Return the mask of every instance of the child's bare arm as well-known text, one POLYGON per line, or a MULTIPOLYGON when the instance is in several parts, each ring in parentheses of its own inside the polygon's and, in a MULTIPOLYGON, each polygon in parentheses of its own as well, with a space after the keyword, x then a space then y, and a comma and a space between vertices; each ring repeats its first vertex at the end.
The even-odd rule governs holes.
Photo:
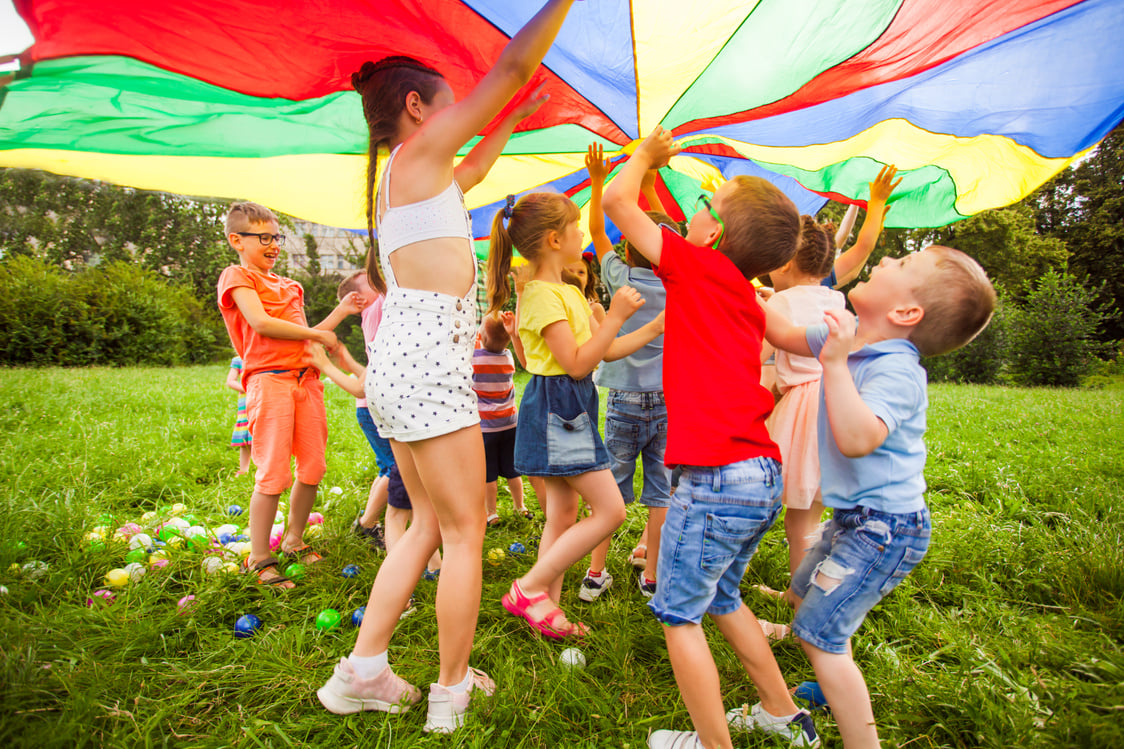
POLYGON ((664 333, 664 314, 663 310, 654 319, 632 332, 614 339, 605 356, 603 361, 613 361, 624 358, 636 352, 664 333))
POLYGON ((511 312, 502 312, 501 317, 505 331, 507 332, 511 340, 512 348, 517 359, 522 367, 526 369, 526 358, 522 342, 518 332, 516 315, 511 312))
POLYGON ((641 185, 640 191, 647 201, 649 205, 649 209, 655 211, 667 212, 658 193, 655 188, 656 178, 658 174, 658 169, 654 168, 645 172, 641 185))
POLYGON ((345 296, 329 314, 325 319, 313 327, 320 330, 326 330, 333 331, 343 319, 350 315, 359 313, 363 308, 364 304, 361 296, 356 292, 351 292, 345 296))
POLYGON ((228 371, 225 383, 227 387, 243 394, 245 391, 241 384, 239 371, 231 367, 228 371))
MULTIPOLYGON (((342 389, 357 398, 365 398, 364 384, 362 379, 349 376, 330 361, 324 348, 316 343, 309 343, 308 348, 308 363, 316 368, 342 389)), ((338 347, 346 352, 345 346, 338 347)), ((346 358, 350 358, 349 353, 346 358)))
POLYGON ((589 203, 589 225, 590 237, 599 262, 603 262, 605 255, 614 250, 605 229, 605 222, 602 207, 602 196, 605 180, 612 169, 612 165, 603 155, 603 147, 599 144, 591 144, 588 149, 585 164, 590 176, 591 195, 589 203))
POLYGON ((834 247, 837 250, 843 247, 849 239, 858 216, 858 207, 855 203, 848 206, 848 207, 834 237, 834 247))
POLYGON ((662 245, 661 229, 651 221, 637 203, 639 188, 646 172, 650 169, 662 166, 679 151, 670 132, 658 125, 636 150, 604 194, 604 211, 629 240, 629 244, 655 265, 659 264, 662 245))
POLYGON ((336 336, 329 330, 313 328, 272 317, 266 313, 260 299, 255 291, 248 287, 238 287, 231 291, 232 298, 249 325, 261 336, 285 340, 310 340, 318 342, 333 350, 337 344, 336 336))
POLYGON ((766 320, 765 339, 776 348, 794 354, 811 357, 812 353, 805 336, 805 328, 794 324, 771 304, 763 304, 763 308, 765 312, 766 320))
POLYGON ((825 313, 825 320, 828 326, 828 337, 818 357, 823 367, 823 386, 828 419, 837 447, 843 455, 849 458, 861 457, 869 454, 883 443, 888 435, 887 427, 862 400, 847 365, 847 359, 854 343, 856 324, 855 317, 845 310, 830 310, 825 313))
POLYGON ((345 345, 341 342, 331 354, 337 364, 344 372, 348 372, 361 378, 365 376, 366 372, 366 368, 361 365, 354 359, 345 345))
POLYGON ((836 259, 834 266, 837 287, 847 284, 857 276, 873 250, 883 227, 883 222, 888 209, 886 203, 893 191, 901 182, 902 178, 894 180, 897 172, 896 167, 891 165, 882 168, 874 181, 870 183, 870 199, 868 200, 867 213, 855 244, 836 259))
POLYGON ((580 379, 591 373, 604 358, 625 320, 645 303, 637 290, 627 286, 617 290, 605 319, 585 343, 579 346, 566 320, 559 320, 543 328, 542 336, 553 356, 566 373, 575 379, 580 379))
POLYGON ((498 158, 518 123, 535 112, 549 99, 549 95, 542 94, 543 84, 537 87, 530 95, 515 108, 456 165, 454 169, 454 177, 463 192, 467 192, 473 187, 482 182, 498 158))

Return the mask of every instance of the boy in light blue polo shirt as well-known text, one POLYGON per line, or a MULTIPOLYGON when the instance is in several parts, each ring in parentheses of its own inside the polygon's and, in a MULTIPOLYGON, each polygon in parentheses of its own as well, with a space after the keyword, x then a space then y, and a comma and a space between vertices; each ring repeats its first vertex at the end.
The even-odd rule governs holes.
MULTIPOLYGON (((659 336, 626 358, 602 363, 595 374, 596 385, 608 388, 605 428, 605 443, 611 459, 611 470, 627 505, 635 500, 634 479, 637 457, 642 461, 643 483, 640 501, 649 511, 641 541, 633 552, 631 562, 642 569, 637 578, 638 589, 646 599, 655 594, 660 532, 670 504, 671 492, 671 473, 664 463, 668 419, 663 390, 663 336, 659 336)), ((601 277, 611 295, 622 286, 632 286, 646 302, 621 328, 619 336, 625 335, 653 321, 666 308, 666 291, 645 257, 631 251, 625 240, 627 263, 617 255, 606 233, 600 198, 605 177, 612 168, 597 146, 591 146, 586 161, 591 180, 589 233, 601 267, 601 277)), ((580 600, 592 602, 612 584, 612 578, 605 565, 611 540, 610 536, 591 553, 590 567, 579 591, 580 600)), ((654 189, 654 173, 647 177, 642 188, 653 209, 662 207, 654 189)), ((654 223, 674 226, 674 221, 661 210, 647 211, 654 223)))
MULTIPOLYGON (((828 704, 832 707, 845 748, 879 745, 868 689, 851 653, 850 640, 872 608, 911 572, 927 552, 932 525, 924 499, 926 376, 919 357, 945 353, 965 345, 987 325, 995 306, 995 292, 980 265, 962 252, 937 245, 902 258, 884 258, 865 283, 860 283, 847 295, 859 319, 844 311, 828 311, 823 325, 799 329, 767 306, 767 339, 778 348, 819 359, 824 367, 818 427, 823 502, 835 510, 821 537, 793 575, 791 590, 801 600, 792 627, 814 668, 828 704)), ((727 716, 733 727, 753 727, 757 708, 732 710, 727 716)))

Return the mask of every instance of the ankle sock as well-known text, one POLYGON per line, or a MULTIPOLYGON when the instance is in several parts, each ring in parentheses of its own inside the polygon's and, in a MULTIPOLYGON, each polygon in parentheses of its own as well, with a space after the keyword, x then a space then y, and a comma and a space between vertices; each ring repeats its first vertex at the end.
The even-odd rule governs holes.
POLYGON ((385 651, 374 656, 364 657, 358 656, 353 653, 347 657, 353 669, 358 677, 364 679, 372 678, 376 676, 388 667, 388 653, 385 651))
POLYGON ((600 580, 604 577, 605 573, 604 569, 596 573, 591 570, 587 570, 587 576, 596 580, 600 580))
POLYGON ((761 714, 772 723, 778 725, 785 725, 794 719, 799 712, 798 711, 790 715, 780 716, 774 715, 767 710, 762 705, 761 710, 761 714))
POLYGON ((463 680, 457 684, 449 686, 442 685, 447 691, 454 693, 466 693, 472 683, 472 673, 470 669, 463 680))

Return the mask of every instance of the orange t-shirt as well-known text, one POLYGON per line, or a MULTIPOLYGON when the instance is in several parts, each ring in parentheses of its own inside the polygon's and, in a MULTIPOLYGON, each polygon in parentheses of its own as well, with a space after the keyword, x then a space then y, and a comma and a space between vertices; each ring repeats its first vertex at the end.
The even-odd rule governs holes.
POLYGON ((223 271, 218 282, 218 304, 232 344, 243 361, 242 383, 243 387, 251 374, 262 370, 297 369, 305 367, 306 341, 271 338, 260 335, 250 326, 233 300, 232 290, 241 287, 251 288, 258 296, 266 313, 272 317, 308 327, 303 308, 303 289, 298 282, 272 273, 265 274, 240 266, 229 266, 223 271))

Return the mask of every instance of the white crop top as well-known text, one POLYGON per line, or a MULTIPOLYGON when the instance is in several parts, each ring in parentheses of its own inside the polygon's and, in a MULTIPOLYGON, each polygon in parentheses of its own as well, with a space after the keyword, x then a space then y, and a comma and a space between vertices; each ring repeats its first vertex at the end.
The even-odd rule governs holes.
POLYGON ((401 247, 420 241, 444 237, 465 238, 468 243, 468 250, 475 258, 471 218, 464 204, 463 194, 455 180, 444 190, 434 197, 418 202, 396 207, 389 207, 389 185, 392 165, 400 145, 389 156, 376 204, 376 225, 381 264, 388 283, 397 286, 389 256, 401 247), (382 217, 378 215, 382 207, 382 217))

